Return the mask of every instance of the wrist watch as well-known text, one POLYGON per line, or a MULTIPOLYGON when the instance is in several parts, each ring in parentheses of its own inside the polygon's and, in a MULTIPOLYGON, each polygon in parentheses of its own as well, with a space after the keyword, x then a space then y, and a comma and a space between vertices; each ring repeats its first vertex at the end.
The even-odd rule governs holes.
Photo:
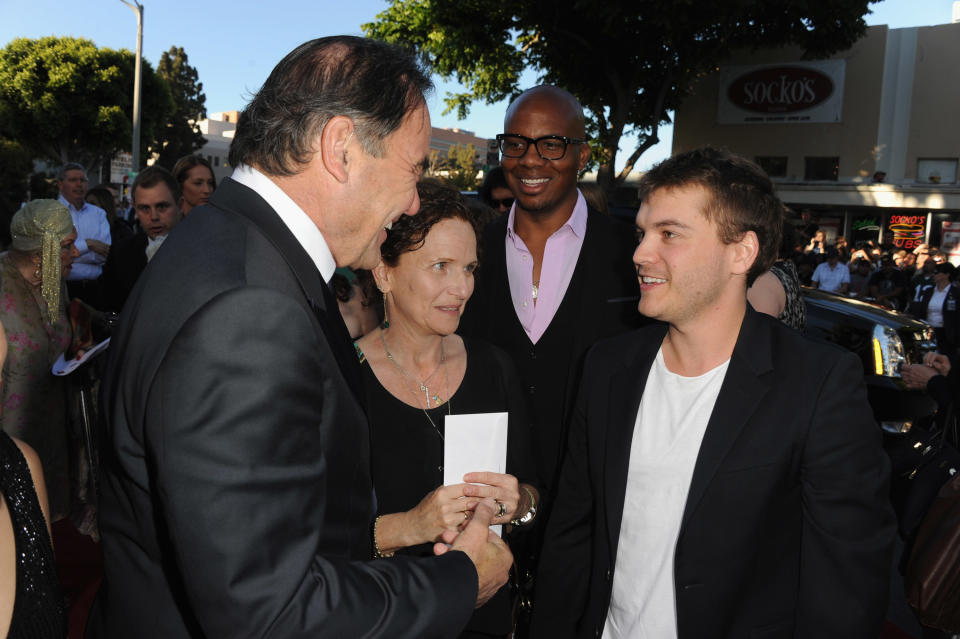
POLYGON ((522 487, 527 494, 530 500, 530 506, 527 512, 517 519, 511 520, 510 524, 516 526, 521 526, 529 524, 535 518, 537 511, 536 503, 533 494, 527 486, 522 487))

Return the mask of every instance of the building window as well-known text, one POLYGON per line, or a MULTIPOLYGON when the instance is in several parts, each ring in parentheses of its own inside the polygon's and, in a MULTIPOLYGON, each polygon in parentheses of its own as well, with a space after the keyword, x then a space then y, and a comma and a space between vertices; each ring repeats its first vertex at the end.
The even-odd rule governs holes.
POLYGON ((220 159, 219 156, 215 156, 214 159, 214 165, 215 167, 219 167, 220 163, 220 159))
POLYGON ((756 156, 755 161, 765 172, 770 178, 779 177, 786 177, 787 173, 787 156, 756 156))
POLYGON ((805 168, 804 181, 837 181, 839 173, 839 157, 805 157, 805 168))
POLYGON ((957 179, 958 159, 922 159, 918 159, 917 170, 917 183, 944 184, 953 184, 957 183, 957 179))

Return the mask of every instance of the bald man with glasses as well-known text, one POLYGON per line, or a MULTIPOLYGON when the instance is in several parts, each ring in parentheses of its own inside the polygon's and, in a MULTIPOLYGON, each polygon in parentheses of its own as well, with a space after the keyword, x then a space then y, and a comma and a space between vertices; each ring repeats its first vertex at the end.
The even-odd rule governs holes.
MULTIPOLYGON (((634 243, 632 228, 590 208, 577 187, 578 176, 590 158, 582 107, 574 96, 559 87, 539 86, 522 93, 507 109, 503 133, 497 136, 506 181, 516 200, 508 213, 488 226, 482 242, 483 266, 477 277, 476 287, 461 324, 463 333, 487 340, 509 352, 521 377, 533 426, 535 452, 541 485, 547 488, 537 521, 544 521, 549 513, 551 493, 563 453, 567 426, 587 349, 598 339, 619 334, 641 323, 637 307, 639 288, 631 259, 634 243)), ((529 566, 539 547, 539 533, 534 533, 528 548, 516 553, 519 561, 529 566)))

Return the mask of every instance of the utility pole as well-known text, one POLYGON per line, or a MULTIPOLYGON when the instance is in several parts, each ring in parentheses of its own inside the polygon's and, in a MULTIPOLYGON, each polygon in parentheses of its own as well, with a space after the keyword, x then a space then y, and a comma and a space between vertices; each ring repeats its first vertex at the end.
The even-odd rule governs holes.
POLYGON ((136 0, 120 0, 137 14, 137 41, 135 75, 133 107, 132 163, 132 170, 138 172, 140 168, 140 141, 141 119, 141 86, 143 15, 144 6, 136 0))

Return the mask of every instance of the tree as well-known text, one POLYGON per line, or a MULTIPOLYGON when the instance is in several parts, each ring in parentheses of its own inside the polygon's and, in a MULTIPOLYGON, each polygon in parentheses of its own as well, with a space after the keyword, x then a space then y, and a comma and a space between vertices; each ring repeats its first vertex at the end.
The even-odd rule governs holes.
POLYGON ((173 46, 162 54, 156 71, 168 84, 172 97, 174 108, 165 126, 161 128, 155 144, 150 148, 158 154, 158 163, 162 166, 171 168, 179 158, 202 148, 206 141, 199 128, 198 122, 206 117, 205 96, 196 68, 188 64, 188 57, 183 48, 173 46))
POLYGON ((598 181, 608 192, 624 180, 642 154, 659 141, 658 130, 698 78, 715 70, 718 63, 736 49, 767 46, 800 45, 811 58, 846 49, 865 33, 868 4, 879 0, 791 0, 788 4, 766 0, 719 0, 705 4, 698 0, 518 0, 508 3, 497 0, 393 0, 389 8, 363 27, 368 36, 415 47, 444 79, 456 78, 468 91, 447 95, 445 114, 455 110, 461 119, 467 116, 470 104, 479 99, 489 104, 518 95, 520 74, 526 67, 535 70, 540 81, 564 87, 579 98, 588 113, 588 134, 593 138, 598 181), (638 135, 638 143, 619 174, 613 175, 620 138, 628 131, 638 135))
MULTIPOLYGON (((0 53, 0 138, 19 142, 36 157, 57 164, 75 160, 90 168, 120 150, 130 150, 132 126, 132 103, 135 57, 130 51, 99 48, 88 39, 51 37, 34 40, 22 38, 11 41, 0 53)), ((142 153, 154 137, 158 124, 166 120, 172 109, 171 98, 165 82, 157 77, 149 63, 144 60, 142 76, 142 153)))
POLYGON ((463 145, 458 144, 448 147, 446 156, 435 150, 430 152, 429 165, 427 175, 441 178, 461 190, 476 190, 479 184, 477 177, 479 171, 476 159, 476 148, 471 144, 463 145))

